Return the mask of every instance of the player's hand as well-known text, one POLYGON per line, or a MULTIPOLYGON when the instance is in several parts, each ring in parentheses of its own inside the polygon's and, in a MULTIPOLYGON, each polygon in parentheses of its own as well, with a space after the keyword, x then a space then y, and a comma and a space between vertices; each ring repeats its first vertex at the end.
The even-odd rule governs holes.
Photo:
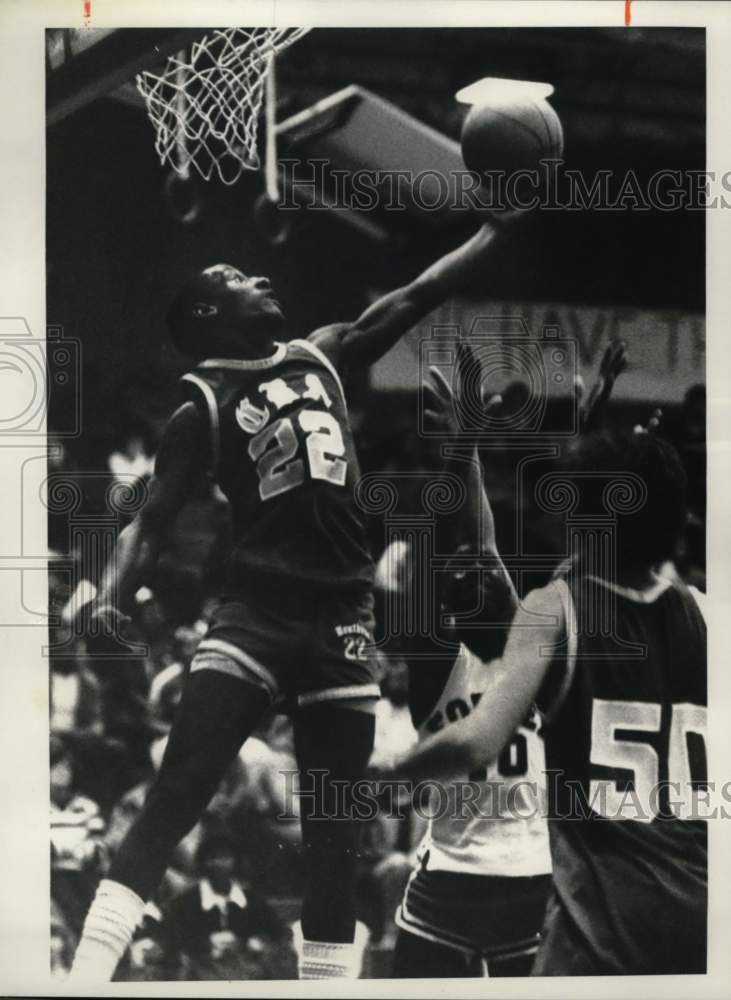
POLYGON ((109 631, 116 631, 121 627, 131 621, 131 618, 111 603, 103 603, 99 602, 92 607, 90 618, 91 622, 99 625, 102 630, 109 631))
POLYGON ((464 408, 466 399, 471 395, 471 387, 477 385, 479 389, 479 404, 476 408, 481 410, 484 418, 497 413, 502 405, 504 399, 500 393, 491 393, 487 386, 482 384, 481 375, 482 367, 467 336, 461 335, 457 345, 457 371, 459 388, 458 392, 460 402, 464 408))
POLYGON ((447 566, 442 585, 442 601, 452 621, 448 631, 486 662, 502 654, 508 629, 516 611, 516 600, 505 570, 490 564, 492 560, 471 553, 469 545, 460 545, 447 566), (479 609, 484 628, 475 628, 474 621, 462 627, 461 620, 473 616, 475 607, 479 609))
MULTIPOLYGON (((429 370, 429 378, 422 383, 425 404, 424 417, 425 426, 429 431, 457 436, 461 432, 462 426, 458 412, 469 389, 476 381, 479 385, 481 367, 470 344, 464 337, 458 341, 456 371, 458 388, 456 393, 442 372, 433 365, 429 370)), ((480 406, 483 416, 489 416, 497 412, 503 403, 503 397, 498 393, 490 393, 486 386, 479 386, 480 406)))
POLYGON ((385 781, 392 780, 396 777, 397 771, 397 759, 395 755, 391 753, 387 753, 382 750, 375 749, 372 754, 366 768, 366 778, 377 781, 385 781))
POLYGON ((425 428, 432 433, 440 433, 446 435, 457 435, 460 429, 456 399, 451 386, 443 374, 436 367, 431 366, 429 370, 429 378, 424 380, 422 384, 423 397, 425 406, 423 415, 425 428))
POLYGON ((471 390, 474 385, 479 386, 480 402, 483 408, 490 405, 490 398, 486 388, 481 382, 482 366, 467 336, 461 333, 457 345, 457 354, 456 369, 459 387, 458 391, 460 401, 464 404, 471 394, 471 390))
POLYGON ((84 631, 94 636, 114 636, 120 634, 120 630, 130 622, 131 618, 114 605, 108 601, 94 600, 79 610, 77 620, 81 622, 84 631))
POLYGON ((597 428, 604 408, 610 396, 617 378, 627 365, 626 343, 622 341, 614 341, 606 348, 600 364, 599 373, 586 401, 582 401, 583 391, 583 383, 580 378, 576 380, 575 385, 579 402, 580 425, 582 432, 588 433, 597 428))

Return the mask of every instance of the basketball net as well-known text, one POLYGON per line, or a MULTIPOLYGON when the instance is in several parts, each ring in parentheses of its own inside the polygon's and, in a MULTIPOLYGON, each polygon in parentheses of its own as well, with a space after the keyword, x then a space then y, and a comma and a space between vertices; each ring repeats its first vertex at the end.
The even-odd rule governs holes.
POLYGON ((169 58, 162 73, 143 72, 137 76, 137 86, 146 103, 147 111, 156 131, 156 150, 162 164, 169 164, 181 177, 188 179, 192 168, 207 181, 215 174, 226 185, 234 184, 245 170, 257 170, 261 166, 257 148, 258 120, 264 94, 264 85, 276 55, 308 32, 306 28, 228 28, 214 31, 192 46, 189 61, 180 53, 169 58))

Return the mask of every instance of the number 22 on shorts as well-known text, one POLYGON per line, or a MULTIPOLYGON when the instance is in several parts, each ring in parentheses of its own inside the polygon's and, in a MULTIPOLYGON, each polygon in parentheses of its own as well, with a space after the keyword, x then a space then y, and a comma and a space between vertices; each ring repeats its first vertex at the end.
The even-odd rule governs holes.
MULTIPOLYGON (((273 422, 256 435, 249 443, 248 452, 250 458, 257 463, 259 478, 259 492, 262 500, 270 499, 302 484, 305 479, 305 461, 298 456, 299 442, 291 418, 283 417, 273 422)), ((340 457, 346 452, 341 430, 337 420, 327 411, 302 410, 297 419, 301 428, 307 435, 305 440, 310 477, 342 486, 346 482, 347 462, 340 457)))

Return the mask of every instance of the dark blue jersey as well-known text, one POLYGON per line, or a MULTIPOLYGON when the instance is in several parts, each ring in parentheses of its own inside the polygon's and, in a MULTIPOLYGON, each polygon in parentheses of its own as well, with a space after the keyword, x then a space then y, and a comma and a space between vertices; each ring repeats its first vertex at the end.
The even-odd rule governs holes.
POLYGON ((707 849, 702 797, 707 784, 705 745, 707 693, 706 676, 706 626, 695 596, 682 585, 660 580, 652 592, 637 593, 585 576, 570 582, 556 580, 566 606, 567 640, 556 653, 538 701, 543 711, 555 901, 538 967, 541 974, 699 972, 704 963, 707 895, 707 849))
POLYGON ((372 570, 364 518, 353 497, 359 471, 342 385, 334 367, 322 352, 308 341, 295 340, 278 346, 272 357, 254 360, 209 359, 182 378, 193 399, 206 410, 211 432, 212 474, 232 506, 234 541, 227 565, 230 590, 253 589, 266 580, 277 582, 286 598, 288 587, 310 585, 337 588, 371 584, 372 570))

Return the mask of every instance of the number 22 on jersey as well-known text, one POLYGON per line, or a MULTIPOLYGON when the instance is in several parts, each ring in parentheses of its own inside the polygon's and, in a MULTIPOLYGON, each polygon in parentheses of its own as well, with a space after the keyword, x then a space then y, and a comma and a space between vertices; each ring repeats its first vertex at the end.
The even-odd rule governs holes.
MULTIPOLYGON (((288 491, 302 484, 306 480, 305 459, 298 456, 299 442, 291 417, 283 417, 274 421, 251 439, 248 449, 249 456, 256 464, 259 477, 259 493, 262 500, 266 500, 288 491)), ((304 409, 295 418, 306 436, 305 444, 310 477, 340 486, 345 484, 348 464, 342 457, 346 451, 340 425, 333 415, 326 411, 304 409)))

